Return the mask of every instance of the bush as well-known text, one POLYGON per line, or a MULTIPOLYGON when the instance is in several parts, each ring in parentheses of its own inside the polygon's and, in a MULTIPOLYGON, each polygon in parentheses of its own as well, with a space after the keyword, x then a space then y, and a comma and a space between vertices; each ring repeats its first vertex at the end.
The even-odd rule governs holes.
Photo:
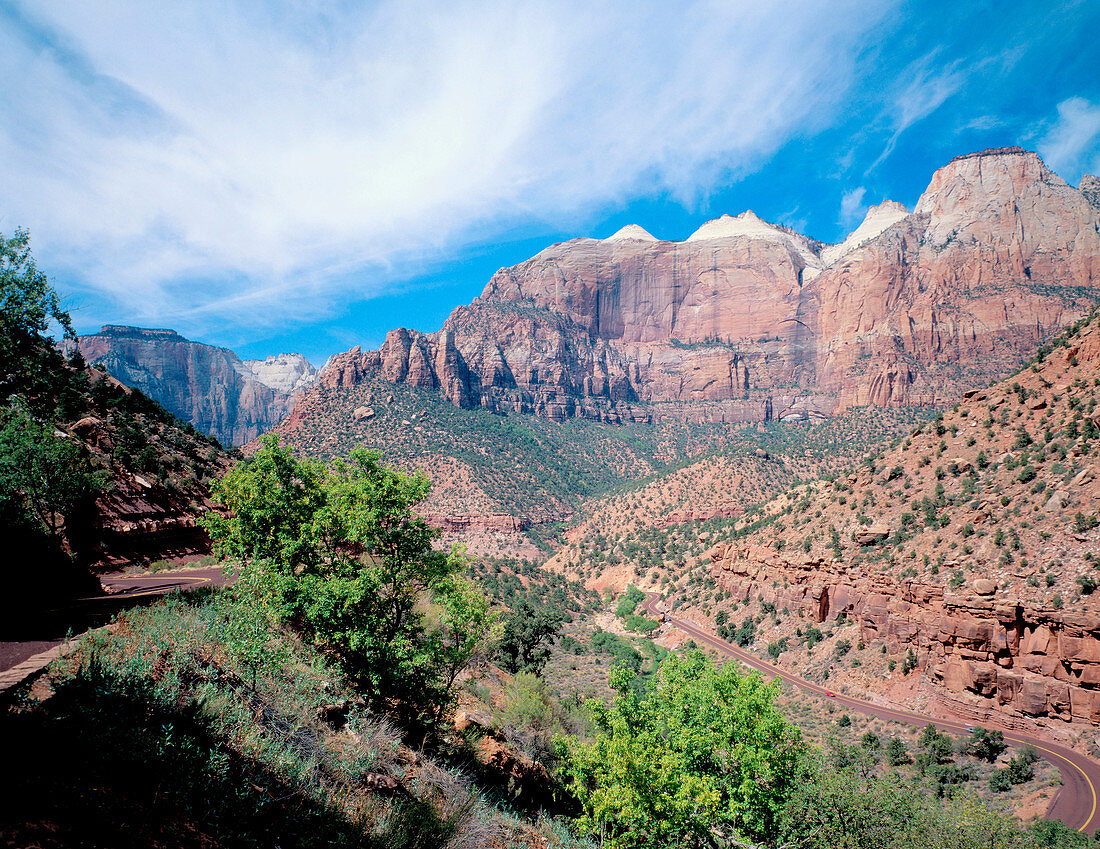
POLYGON ((638 605, 644 600, 645 596, 644 592, 633 586, 628 586, 627 590, 621 595, 616 610, 616 617, 624 618, 632 614, 636 611, 638 605))
POLYGON ((716 670, 700 651, 682 658, 669 654, 651 683, 640 693, 631 674, 613 672, 610 684, 617 694, 611 706, 591 702, 597 733, 592 742, 569 744, 569 783, 583 810, 577 821, 579 829, 598 837, 607 849, 649 846, 713 845, 714 833, 743 835, 752 841, 773 841, 780 829, 785 804, 800 783, 804 753, 799 731, 779 714, 774 705, 776 685, 764 683, 758 675, 742 675, 731 662, 716 670))
POLYGON ((348 463, 336 462, 330 471, 316 461, 298 460, 270 434, 253 457, 233 468, 215 487, 214 496, 230 513, 209 513, 203 520, 221 555, 243 560, 239 585, 279 621, 299 630, 305 637, 337 654, 346 672, 362 685, 375 708, 392 707, 407 717, 438 721, 453 695, 454 680, 488 634, 493 621, 484 598, 459 577, 468 564, 458 550, 445 555, 432 547, 439 534, 416 513, 416 507, 427 495, 431 484, 422 474, 408 475, 383 466, 378 456, 357 448, 348 463), (430 632, 423 600, 432 600, 439 627, 430 632))

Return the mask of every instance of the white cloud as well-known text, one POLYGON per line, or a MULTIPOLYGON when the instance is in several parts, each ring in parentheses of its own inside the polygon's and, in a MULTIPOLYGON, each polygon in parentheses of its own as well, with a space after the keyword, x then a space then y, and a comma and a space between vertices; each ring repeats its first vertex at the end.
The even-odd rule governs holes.
POLYGON ((933 51, 912 63, 898 74, 898 79, 909 81, 894 90, 888 100, 889 105, 885 115, 891 134, 882 152, 868 170, 874 169, 892 153, 901 135, 912 126, 932 114, 963 85, 966 75, 953 63, 944 66, 939 63, 937 53, 933 51))
POLYGON ((1058 117, 1038 144, 1038 151, 1053 170, 1073 183, 1078 182, 1083 172, 1088 171, 1094 174, 1100 174, 1100 106, 1080 97, 1072 97, 1057 104, 1058 117))
POLYGON ((848 228, 858 225, 866 214, 867 208, 863 201, 866 191, 865 187, 858 187, 842 194, 839 223, 848 228))
POLYGON ((0 193, 5 207, 0 229, 28 225, 41 261, 115 304, 126 319, 188 327, 207 321, 276 322, 323 313, 336 297, 377 292, 407 259, 485 239, 519 218, 563 221, 639 193, 666 191, 690 201, 717 179, 751 170, 792 137, 819 129, 836 114, 856 75, 859 46, 892 12, 890 3, 822 0, 801 4, 797 15, 779 2, 660 4, 384 2, 364 10, 354 3, 316 14, 304 3, 271 8, 255 0, 200 0, 172 4, 122 0, 93 4, 41 0, 0 28, 0 74, 23 83, 0 90, 0 193))

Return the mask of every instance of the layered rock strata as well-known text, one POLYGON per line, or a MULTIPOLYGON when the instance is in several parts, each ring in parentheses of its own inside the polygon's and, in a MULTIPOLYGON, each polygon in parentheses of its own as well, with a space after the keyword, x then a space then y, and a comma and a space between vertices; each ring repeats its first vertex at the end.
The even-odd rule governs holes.
POLYGON ((88 364, 100 365, 124 384, 136 387, 166 408, 169 412, 227 445, 242 445, 274 427, 285 417, 303 391, 313 384, 317 371, 299 354, 283 354, 262 360, 243 361, 230 350, 191 341, 170 330, 105 325, 97 334, 81 336, 76 344, 88 364))
POLYGON ((671 416, 718 422, 828 416, 853 405, 936 405, 1012 369, 1054 330, 1083 314, 1100 292, 1100 211, 1090 200, 1093 182, 1075 189, 1051 172, 1037 155, 1015 147, 959 157, 936 172, 912 214, 890 201, 870 209, 864 222, 840 245, 826 246, 748 213, 709 221, 684 242, 662 241, 633 224, 607 239, 580 238, 551 246, 524 263, 497 271, 474 303, 455 309, 438 333, 392 330, 378 352, 356 349, 334 357, 319 379, 322 386, 347 387, 373 375, 439 391, 459 407, 483 406, 501 412, 529 412, 559 420, 576 416, 620 422, 671 416))
POLYGON ((863 641, 884 642, 892 654, 905 654, 911 648, 929 678, 936 683, 940 703, 956 712, 978 719, 994 716, 1002 721, 1044 717, 1100 724, 1100 611, 1064 611, 1019 595, 1004 597, 993 582, 980 578, 953 592, 941 583, 893 580, 883 575, 869 575, 826 558, 780 554, 764 546, 718 546, 710 551, 712 571, 734 600, 742 603, 759 596, 781 608, 800 610, 814 622, 833 621, 842 616, 857 621, 863 641))
POLYGON ((917 430, 895 448, 836 479, 804 485, 764 504, 757 527, 743 541, 717 543, 708 553, 712 576, 738 606, 764 600, 816 622, 846 619, 856 623, 862 641, 900 659, 912 655, 943 708, 975 718, 992 717, 1009 725, 1042 719, 1100 724, 1100 453, 1100 315, 1074 327, 1030 367, 996 385, 969 393, 963 402, 917 430))

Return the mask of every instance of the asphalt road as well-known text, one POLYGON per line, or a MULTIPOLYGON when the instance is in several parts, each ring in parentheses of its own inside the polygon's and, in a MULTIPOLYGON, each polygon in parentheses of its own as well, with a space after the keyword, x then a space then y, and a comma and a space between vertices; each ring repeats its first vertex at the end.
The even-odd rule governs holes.
MULTIPOLYGON (((1018 745, 1032 744, 1042 757, 1058 769, 1063 783, 1045 814, 1047 819, 1060 820, 1072 828, 1091 834, 1100 826, 1100 819, 1097 815, 1097 794, 1100 787, 1100 765, 1075 751, 1048 741, 989 725, 990 730, 1001 730, 1007 743, 1018 745)), ((884 719, 921 727, 931 723, 942 731, 965 734, 976 723, 941 719, 884 706, 837 693, 808 680, 794 675, 752 655, 691 623, 669 616, 668 621, 695 640, 772 677, 779 677, 802 689, 830 699, 846 708, 884 719)), ((643 608, 658 620, 664 612, 658 608, 659 597, 648 593, 643 608)))
POLYGON ((133 575, 117 573, 101 576, 101 582, 107 590, 106 594, 77 600, 64 610, 56 611, 46 618, 52 621, 42 623, 38 632, 18 635, 19 639, 0 639, 0 672, 12 668, 34 656, 62 644, 65 640, 103 622, 114 612, 145 598, 163 595, 173 590, 224 585, 225 577, 220 567, 133 575))
POLYGON ((225 576, 221 567, 207 568, 154 573, 138 575, 128 575, 120 573, 101 576, 101 582, 108 592, 106 596, 80 600, 86 603, 93 603, 101 599, 114 600, 161 595, 176 589, 192 589, 201 586, 222 586, 225 582, 225 576))

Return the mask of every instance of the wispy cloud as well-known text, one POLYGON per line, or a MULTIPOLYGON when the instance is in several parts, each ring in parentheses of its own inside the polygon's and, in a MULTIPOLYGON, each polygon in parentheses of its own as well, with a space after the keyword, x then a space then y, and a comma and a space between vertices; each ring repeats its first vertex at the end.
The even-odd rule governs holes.
POLYGON ((1100 104, 1095 104, 1081 97, 1071 97, 1057 104, 1057 118, 1038 143, 1038 151, 1053 170, 1075 183, 1085 171, 1100 175, 1100 104))
POLYGON ((860 223, 866 213, 867 208, 863 201, 866 191, 865 187, 859 187, 846 192, 842 195, 839 219, 839 223, 848 228, 852 228, 860 223))
POLYGON ((917 60, 898 75, 900 82, 891 96, 884 117, 889 127, 890 135, 881 153, 868 169, 872 170, 888 158, 895 148, 899 139, 904 132, 939 109, 964 83, 966 76, 957 63, 940 64, 938 51, 934 51, 917 60))
POLYGON ((490 237, 519 216, 558 222, 635 194, 661 191, 691 202, 714 181, 755 168, 789 139, 822 127, 836 114, 856 76, 860 44, 892 13, 892 3, 810 1, 792 16, 785 4, 698 2, 688 5, 385 2, 365 8, 349 2, 315 14, 306 3, 272 7, 254 0, 165 4, 122 0, 97 5, 40 0, 0 19, 0 74, 23 82, 0 91, 0 193, 5 207, 0 229, 30 226, 38 252, 88 293, 107 298, 128 319, 193 327, 206 321, 273 322, 323 313, 337 296, 366 296, 386 285, 409 259, 490 237))

